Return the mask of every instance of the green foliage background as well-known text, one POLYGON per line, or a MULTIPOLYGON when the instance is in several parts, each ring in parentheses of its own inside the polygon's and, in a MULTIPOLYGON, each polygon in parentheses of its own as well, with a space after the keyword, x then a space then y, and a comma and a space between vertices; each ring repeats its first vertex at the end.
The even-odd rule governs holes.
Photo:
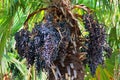
MULTIPOLYGON (((13 76, 13 80, 29 80, 29 71, 31 70, 27 70, 26 63, 26 61, 19 58, 17 53, 15 49, 14 50, 15 46, 14 34, 23 27, 23 24, 27 18, 28 15, 33 12, 41 8, 45 7, 49 4, 49 0, 0 0, 0 63, 0 80, 2 80, 4 75, 7 74, 9 74, 11 71, 12 69, 13 76)), ((110 59, 106 59, 104 69, 103 66, 99 66, 96 72, 96 74, 94 78, 90 75, 89 69, 90 68, 86 67, 86 71, 85 80, 120 80, 120 75, 117 73, 120 73, 120 1, 118 0, 72 0, 72 3, 75 4, 83 4, 88 7, 92 9, 96 14, 99 21, 106 24, 106 28, 108 37, 107 38, 108 42, 112 48, 114 50, 110 59)), ((29 23, 30 30, 34 27, 34 23, 37 22, 39 22, 43 17, 44 11, 42 11, 30 18, 29 23)), ((36 76, 35 71, 33 66, 32 69, 32 80, 43 80, 45 76, 44 73, 42 75, 38 76, 36 76)))

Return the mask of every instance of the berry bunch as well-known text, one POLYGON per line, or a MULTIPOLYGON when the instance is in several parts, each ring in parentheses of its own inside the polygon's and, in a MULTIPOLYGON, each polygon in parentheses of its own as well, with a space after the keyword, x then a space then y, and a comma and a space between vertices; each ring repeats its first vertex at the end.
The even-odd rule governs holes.
POLYGON ((69 44, 70 40, 70 29, 68 28, 69 26, 66 21, 54 20, 54 16, 50 14, 46 14, 46 16, 44 20, 39 24, 35 24, 35 26, 32 30, 32 32, 27 31, 29 30, 23 29, 16 33, 15 37, 16 43, 16 48, 18 52, 18 54, 22 57, 26 58, 26 59, 28 63, 28 67, 34 63, 36 64, 36 68, 38 71, 42 68, 51 67, 52 64, 53 66, 53 61, 57 60, 55 59, 60 59, 60 61, 62 57, 63 58, 66 54, 66 50, 69 44))
MULTIPOLYGON (((30 33, 27 29, 23 29, 16 33, 15 37, 16 43, 16 48, 18 52, 18 53, 21 57, 26 58, 28 65, 28 67, 32 66, 35 62, 36 68, 38 72, 44 68, 46 72, 50 71, 54 73, 47 73, 51 75, 47 77, 51 79, 56 80, 61 79, 59 80, 68 79, 74 80, 73 79, 77 80, 84 79, 80 77, 82 73, 83 76, 82 61, 84 60, 80 57, 87 55, 87 61, 89 65, 92 75, 94 75, 97 67, 99 64, 103 64, 104 62, 103 56, 104 56, 103 52, 106 52, 111 54, 111 49, 108 45, 106 39, 106 35, 104 25, 98 23, 98 22, 94 17, 94 16, 90 14, 91 12, 88 7, 86 7, 82 5, 77 5, 72 7, 69 2, 71 1, 67 0, 58 0, 56 3, 56 0, 52 0, 51 4, 50 4, 48 9, 47 7, 47 12, 45 12, 45 16, 43 19, 40 23, 41 24, 35 24, 35 26, 30 33), (87 41, 82 35, 81 31, 80 31, 78 23, 77 24, 78 17, 83 19, 84 25, 85 25, 85 29, 89 32, 89 35, 87 41), (81 16, 73 13, 71 10, 75 8, 82 8, 88 13, 81 16), (80 51, 81 46, 87 48, 84 46, 83 46, 84 42, 88 49, 84 54, 80 51), (88 54, 86 55, 86 53, 87 52, 88 54), (82 67, 81 68, 81 69, 78 68, 82 67), (67 73, 67 78, 66 76, 67 73)), ((28 18, 25 22, 26 24, 30 17, 29 15, 28 18)))
POLYGON ((107 43, 106 38, 106 32, 104 26, 104 25, 98 23, 98 21, 94 19, 94 16, 90 14, 84 14, 83 17, 85 28, 89 33, 88 39, 89 41, 87 43, 88 47, 87 45, 88 49, 87 50, 88 55, 87 53, 87 59, 91 72, 92 75, 94 75, 97 67, 99 64, 103 64, 104 60, 103 58, 104 56, 104 52, 106 51, 105 48, 106 48, 109 50, 107 51, 110 55, 111 54, 111 50, 112 51, 109 46, 106 46, 107 43))

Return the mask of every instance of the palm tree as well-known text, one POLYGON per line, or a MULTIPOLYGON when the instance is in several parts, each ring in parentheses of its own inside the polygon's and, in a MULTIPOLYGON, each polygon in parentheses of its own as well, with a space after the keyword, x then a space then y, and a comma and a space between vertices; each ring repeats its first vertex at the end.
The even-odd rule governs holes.
MULTIPOLYGON (((51 1, 51 0, 18 0, 1 0, 0 9, 0 59, 1 63, 0 68, 0 78, 1 80, 4 78, 4 80, 6 80, 5 78, 12 78, 15 80, 23 79, 27 80, 31 79, 36 80, 43 79, 43 77, 46 77, 44 73, 43 73, 39 76, 37 76, 35 70, 34 66, 29 69, 27 69, 26 65, 26 61, 25 59, 21 59, 17 53, 17 52, 14 45, 15 43, 14 37, 15 33, 21 29, 22 28, 26 28, 28 25, 29 27, 30 32, 34 26, 35 23, 40 21, 43 19, 45 11, 48 5, 52 4, 51 1), (31 76, 32 73, 32 78, 31 76)), ((97 69, 96 74, 93 78, 90 73, 89 67, 86 66, 85 69, 85 75, 84 73, 85 78, 83 79, 87 80, 91 79, 100 80, 114 80, 112 79, 118 80, 120 79, 117 70, 119 70, 119 66, 120 66, 119 60, 120 58, 118 53, 120 52, 119 50, 120 46, 120 27, 119 29, 120 23, 120 1, 118 0, 73 0, 71 1, 72 5, 78 5, 83 4, 89 8, 93 11, 94 11, 99 21, 107 25, 105 28, 106 28, 108 37, 107 38, 108 43, 110 44, 113 50, 113 51, 112 55, 110 59, 106 59, 105 57, 105 65, 103 69, 103 66, 99 66, 97 69), (115 71, 113 70, 114 68, 115 70, 115 71)), ((77 8, 72 12, 77 12, 77 14, 81 15, 83 14, 83 10, 81 10, 86 8, 81 7, 81 9, 77 9, 77 8)), ((80 27, 80 29, 83 34, 83 35, 87 35, 87 33, 84 29, 84 27, 80 27)), ((84 26, 81 20, 78 21, 79 26, 84 26)), ((62 1, 64 0, 60 0, 62 1)))

